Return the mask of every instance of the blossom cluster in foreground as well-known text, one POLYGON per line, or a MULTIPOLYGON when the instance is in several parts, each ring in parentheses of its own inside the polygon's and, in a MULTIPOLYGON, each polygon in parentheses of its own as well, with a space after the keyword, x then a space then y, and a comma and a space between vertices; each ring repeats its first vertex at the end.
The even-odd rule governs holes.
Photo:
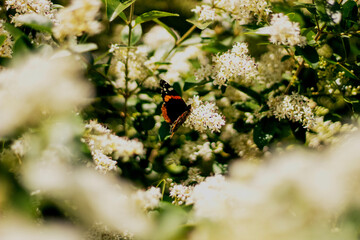
POLYGON ((126 137, 120 137, 111 133, 110 130, 95 121, 91 121, 85 126, 86 130, 84 136, 84 140, 88 145, 91 151, 97 169, 105 173, 116 169, 116 162, 110 158, 112 157, 116 160, 120 158, 124 161, 126 161, 131 157, 137 155, 144 155, 144 148, 142 143, 136 140, 131 140, 126 137))
POLYGON ((184 124, 189 127, 199 132, 204 132, 209 129, 212 132, 219 132, 221 128, 225 123, 224 117, 218 112, 218 108, 214 103, 206 102, 205 103, 200 100, 199 96, 195 96, 190 100, 191 104, 191 112, 184 124))

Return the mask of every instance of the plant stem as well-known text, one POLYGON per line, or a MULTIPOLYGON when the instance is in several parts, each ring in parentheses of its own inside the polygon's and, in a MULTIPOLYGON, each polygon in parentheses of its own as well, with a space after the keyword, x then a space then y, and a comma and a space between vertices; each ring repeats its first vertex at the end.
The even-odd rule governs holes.
POLYGON ((127 122, 126 124, 127 116, 127 104, 129 96, 128 87, 129 77, 129 56, 131 43, 132 27, 132 21, 134 10, 134 4, 136 3, 132 3, 130 7, 130 10, 128 24, 129 31, 128 35, 127 54, 125 64, 125 91, 124 96, 125 100, 124 105, 124 132, 126 136, 127 134, 127 126, 126 128, 127 122))

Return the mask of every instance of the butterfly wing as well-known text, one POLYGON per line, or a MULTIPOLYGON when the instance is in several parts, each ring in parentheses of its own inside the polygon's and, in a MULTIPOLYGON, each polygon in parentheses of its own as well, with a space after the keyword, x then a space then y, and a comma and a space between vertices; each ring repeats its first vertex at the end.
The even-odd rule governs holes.
POLYGON ((160 82, 161 87, 161 91, 162 97, 164 102, 161 109, 162 110, 162 114, 166 122, 170 123, 171 124, 175 122, 184 112, 188 110, 188 107, 184 101, 181 97, 166 81, 162 80, 160 82))

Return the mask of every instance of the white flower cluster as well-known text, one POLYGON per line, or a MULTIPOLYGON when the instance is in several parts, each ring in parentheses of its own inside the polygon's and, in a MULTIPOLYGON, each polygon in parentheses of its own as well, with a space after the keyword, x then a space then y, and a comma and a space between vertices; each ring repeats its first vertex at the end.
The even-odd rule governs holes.
POLYGON ((196 157, 200 157, 205 161, 209 161, 214 157, 214 153, 218 153, 222 151, 223 149, 223 143, 221 142, 215 142, 209 143, 211 142, 205 142, 204 144, 200 144, 195 146, 193 149, 192 153, 189 156, 190 161, 194 161, 198 158, 196 157))
POLYGON ((5 6, 7 10, 12 9, 14 9, 16 12, 15 16, 12 17, 12 22, 15 22, 15 26, 23 25, 21 23, 16 21, 17 18, 23 15, 37 14, 46 17, 53 22, 56 22, 55 17, 56 11, 53 7, 53 3, 49 0, 5 0, 5 6))
POLYGON ((221 14, 226 13, 230 14, 234 19, 238 20, 240 24, 247 24, 251 22, 256 18, 259 23, 269 12, 267 1, 263 0, 215 0, 211 1, 205 0, 202 2, 206 4, 199 6, 192 10, 197 15, 199 21, 211 21, 215 20, 217 16, 221 16, 221 14))
POLYGON ((142 48, 133 48, 129 49, 122 47, 117 44, 112 44, 109 51, 113 54, 114 58, 113 57, 112 62, 110 70, 117 78, 115 84, 117 88, 125 89, 126 80, 125 79, 125 68, 126 58, 128 58, 128 77, 131 81, 128 81, 128 86, 127 86, 130 91, 135 89, 137 86, 137 81, 141 81, 145 80, 149 73, 148 67, 150 63, 147 57, 147 52, 142 48))
POLYGON ((93 159, 96 165, 95 169, 105 174, 108 172, 116 170, 116 164, 117 162, 112 160, 111 158, 102 153, 103 152, 99 150, 95 150, 91 152, 92 154, 93 159))
POLYGON ((305 128, 312 128, 315 123, 315 119, 313 111, 309 105, 310 102, 309 99, 297 93, 293 93, 290 95, 283 95, 275 97, 270 97, 268 103, 270 110, 275 117, 279 119, 287 119, 294 122, 301 122, 305 128))
POLYGON ((4 26, 2 21, 0 21, 0 36, 2 36, 6 37, 5 41, 0 46, 0 57, 4 57, 11 58, 13 53, 12 48, 14 44, 12 37, 9 33, 9 32, 5 30, 4 26))
POLYGON ((168 165, 173 165, 171 164, 180 165, 181 163, 181 159, 193 162, 199 158, 203 159, 204 161, 208 161, 214 158, 215 156, 214 154, 222 152, 223 148, 223 144, 220 141, 216 142, 210 142, 205 139, 204 140, 192 141, 186 141, 182 146, 175 151, 167 155, 165 159, 165 164, 168 165))
MULTIPOLYGON (((240 43, 238 42, 233 45, 233 48, 225 53, 217 55, 213 57, 213 66, 211 76, 214 80, 213 84, 221 86, 226 84, 229 81, 234 81, 247 86, 252 84, 254 79, 259 75, 258 71, 257 66, 253 58, 248 55, 248 48, 246 43, 240 43)), ((209 72, 209 68, 203 68, 203 71, 209 72)), ((205 76, 205 73, 198 73, 198 76, 205 76)))
POLYGON ((260 28, 257 32, 261 34, 270 34, 270 42, 274 44, 290 46, 306 46, 306 38, 300 34, 300 30, 299 23, 295 22, 291 22, 287 16, 281 13, 277 14, 273 14, 271 22, 269 27, 260 28))
POLYGON ((348 134, 357 130, 355 126, 351 124, 341 124, 341 122, 333 122, 329 120, 324 121, 324 117, 316 117, 314 126, 310 129, 314 132, 306 132, 306 139, 308 146, 319 149, 320 147, 331 145, 338 142, 342 139, 344 134, 348 134))
POLYGON ((104 172, 110 171, 115 169, 116 162, 112 160, 107 156, 113 156, 114 159, 122 158, 122 161, 127 161, 131 157, 135 155, 144 155, 144 148, 142 143, 136 140, 130 140, 125 137, 120 137, 111 133, 108 129, 103 126, 95 121, 91 121, 85 126, 86 130, 84 136, 84 140, 88 145, 91 151, 94 161, 96 164, 96 168, 104 172))
POLYGON ((101 0, 72 0, 70 5, 60 10, 56 16, 58 22, 57 26, 53 29, 54 35, 57 39, 62 40, 67 37, 80 36, 86 33, 89 35, 94 35, 98 33, 102 30, 102 25, 97 19, 99 15, 102 4, 101 0))
POLYGON ((221 134, 221 140, 223 141, 227 141, 229 142, 231 147, 239 157, 248 161, 250 161, 257 160, 261 158, 263 154, 263 152, 258 148, 253 139, 253 132, 251 131, 248 133, 240 133, 236 131, 233 127, 233 124, 227 124, 224 128, 221 134))
POLYGON ((48 114, 61 114, 73 110, 76 106, 80 107, 88 102, 87 98, 91 96, 91 89, 87 82, 81 77, 81 66, 72 57, 57 58, 53 58, 34 56, 15 67, 0 71, 0 135, 4 135, 19 127, 23 127, 27 124, 36 124, 40 119, 48 114))
POLYGON ((133 196, 134 199, 136 203, 140 206, 146 211, 154 209, 159 206, 160 200, 162 196, 160 189, 161 188, 155 187, 151 187, 145 191, 143 190, 138 190, 133 196))
POLYGON ((291 75, 291 70, 295 63, 290 59, 284 60, 286 61, 281 61, 282 59, 287 53, 285 49, 272 45, 268 47, 269 51, 265 53, 260 57, 260 61, 258 61, 259 79, 262 82, 267 86, 265 87, 270 87, 272 84, 280 82, 284 73, 291 75))
POLYGON ((208 5, 203 5, 199 6, 196 6, 196 8, 191 10, 193 12, 197 15, 199 16, 198 19, 198 21, 204 21, 202 22, 210 21, 214 21, 215 19, 215 9, 208 5))
POLYGON ((219 132, 221 128, 225 123, 224 117, 218 112, 217 106, 213 103, 207 102, 203 103, 197 95, 190 99, 191 105, 191 112, 184 124, 189 127, 199 132, 205 132, 208 128, 212 132, 219 132))
POLYGON ((193 186, 187 186, 180 184, 176 184, 172 183, 169 189, 170 191, 170 197, 174 198, 173 202, 171 203, 178 205, 180 205, 187 204, 185 205, 192 204, 191 195, 193 190, 193 186))

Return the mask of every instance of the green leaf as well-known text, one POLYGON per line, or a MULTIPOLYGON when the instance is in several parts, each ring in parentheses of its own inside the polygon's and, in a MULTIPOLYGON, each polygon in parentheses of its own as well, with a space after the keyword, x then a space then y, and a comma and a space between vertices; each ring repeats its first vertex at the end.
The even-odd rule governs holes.
POLYGON ((252 112, 256 109, 259 108, 259 105, 254 103, 255 102, 249 101, 246 102, 240 103, 236 103, 235 102, 234 107, 237 109, 244 112, 252 112))
POLYGON ((230 85, 246 94, 251 97, 255 100, 260 104, 262 104, 263 100, 263 97, 261 95, 250 88, 243 86, 235 82, 230 81, 229 84, 230 85))
POLYGON ((202 30, 203 30, 209 26, 212 22, 213 21, 201 22, 187 19, 186 21, 194 25, 198 28, 202 30))
POLYGON ((170 128, 169 124, 164 121, 165 122, 162 122, 160 127, 159 130, 158 136, 159 136, 160 141, 163 141, 167 139, 170 135, 170 128))
POLYGON ((283 62, 291 58, 291 56, 289 55, 285 55, 281 58, 281 62, 283 62))
POLYGON ((3 35, 5 34, 1 35, 0 36, 0 47, 3 45, 7 38, 7 35, 3 35))
POLYGON ((353 0, 348 0, 342 7, 342 15, 341 26, 346 29, 348 29, 353 26, 356 22, 358 18, 358 8, 356 2, 352 1, 353 0))
MULTIPOLYGON (((118 16, 127 8, 137 0, 128 0, 122 3, 119 3, 111 15, 109 19, 110 23, 111 22, 118 16)), ((122 16, 121 18, 123 18, 122 16)))
POLYGON ((316 8, 315 4, 311 4, 305 3, 295 2, 294 5, 296 5, 292 8, 295 9, 306 8, 310 13, 315 14, 316 14, 316 8))
POLYGON ((17 22, 21 23, 23 25, 31 28, 38 31, 51 33, 52 31, 52 22, 46 17, 38 14, 32 13, 33 14, 29 14, 19 15, 17 18, 17 22))
POLYGON ((301 47, 297 46, 296 47, 295 55, 300 56, 298 55, 302 56, 305 60, 307 62, 310 64, 313 64, 318 62, 319 60, 319 56, 315 48, 310 46, 301 47))
POLYGON ((172 35, 172 36, 175 40, 175 43, 178 39, 178 37, 174 31, 168 26, 162 22, 158 19, 157 18, 152 20, 164 28, 168 33, 172 35))
POLYGON ((147 131, 152 130, 155 125, 156 122, 152 116, 140 116, 136 118, 134 122, 134 126, 138 132, 147 131))
MULTIPOLYGON (((132 46, 137 43, 140 39, 142 35, 142 29, 141 25, 138 25, 133 28, 132 27, 131 36, 131 40, 130 45, 132 46)), ((126 44, 128 43, 129 33, 129 27, 130 26, 126 25, 121 32, 121 36, 120 37, 122 42, 126 44)))
POLYGON ((269 145, 274 138, 277 129, 278 121, 274 118, 266 118, 266 117, 262 119, 255 125, 253 133, 253 139, 258 148, 262 150, 264 147, 269 145))
POLYGON ((30 40, 26 34, 21 30, 18 28, 17 28, 11 24, 7 23, 4 23, 4 26, 7 31, 12 35, 15 41, 21 37, 25 37, 26 38, 30 41, 30 40))
POLYGON ((307 142, 306 141, 306 130, 302 125, 302 124, 298 122, 294 122, 290 121, 289 122, 292 132, 297 140, 299 140, 303 143, 307 142))
POLYGON ((135 26, 144 22, 151 21, 158 18, 165 17, 176 16, 180 16, 177 14, 166 12, 154 10, 153 11, 147 12, 142 14, 135 19, 135 26))
POLYGON ((197 86, 200 86, 205 84, 209 81, 204 80, 202 81, 197 81, 195 78, 195 76, 192 76, 186 79, 184 84, 183 91, 187 91, 187 90, 197 86))

